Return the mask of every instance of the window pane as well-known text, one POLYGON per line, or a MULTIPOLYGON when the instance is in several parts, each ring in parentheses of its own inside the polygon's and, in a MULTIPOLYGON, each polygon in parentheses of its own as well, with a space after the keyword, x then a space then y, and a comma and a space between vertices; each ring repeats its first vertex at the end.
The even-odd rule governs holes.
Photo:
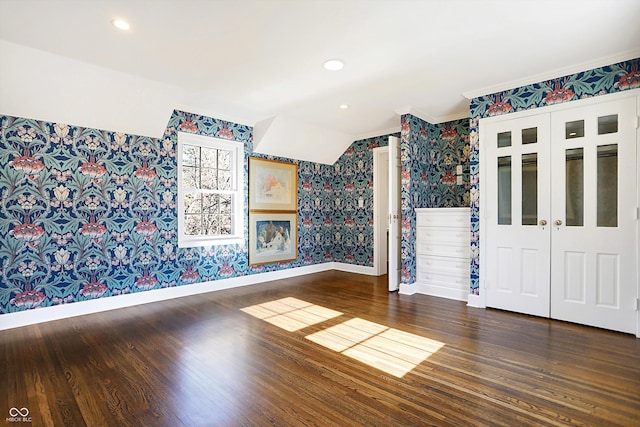
POLYGON ((204 194, 203 196, 202 209, 203 214, 217 214, 219 211, 219 194, 204 194))
POLYGON ((598 117, 598 134, 600 135, 605 134, 614 133, 618 132, 618 114, 613 114, 615 115, 611 115, 600 117, 598 117))
POLYGON ((219 226, 219 222, 218 215, 202 215, 202 223, 203 233, 209 235, 218 235, 220 230, 219 226))
POLYGON ((201 170, 201 187, 199 188, 206 189, 217 189, 217 169, 207 168, 202 167, 201 170))
POLYGON ((231 195, 221 195, 220 198, 220 213, 223 214, 227 215, 231 215, 232 211, 231 204, 232 206, 232 199, 231 195))
POLYGON ((231 165, 232 155, 230 151, 224 150, 218 150, 218 168, 221 169, 225 170, 229 170, 231 169, 231 165))
POLYGON ((597 227, 617 227, 618 185, 618 148, 616 143, 612 145, 600 146, 597 149, 597 227))
POLYGON ((199 166, 199 159, 200 155, 199 152, 200 148, 196 146, 188 145, 184 144, 182 152, 182 165, 187 166, 199 166))
POLYGON ((533 128, 522 129, 522 144, 526 144, 537 143, 537 127, 531 127, 533 128))
POLYGON ((571 139, 575 138, 584 137, 584 120, 579 120, 577 121, 567 122, 565 125, 565 139, 571 139))
POLYGON ((201 218, 199 214, 195 215, 185 215, 185 235, 199 235, 203 234, 202 229, 201 218))
POLYGON ((225 216, 220 216, 220 234, 226 235, 231 234, 231 217, 232 216, 229 215, 225 216))
POLYGON ((192 213, 200 213, 202 208, 202 203, 201 194, 197 193, 185 193, 184 199, 185 213, 189 214, 192 213))
POLYGON ((231 186, 231 173, 230 171, 218 170, 218 189, 221 190, 227 191, 232 189, 231 186))
POLYGON ((498 148, 507 147, 511 146, 511 131, 507 131, 507 132, 498 133, 497 138, 497 142, 498 148))
POLYGON ((198 175, 199 171, 199 168, 191 167, 182 167, 182 184, 183 188, 190 189, 194 189, 199 188, 199 179, 198 175))
POLYGON ((512 197, 511 192, 511 156, 498 157, 498 224, 503 225, 511 225, 511 217, 512 213, 511 204, 512 197))
POLYGON ((566 149, 566 226, 583 226, 584 220, 584 171, 583 148, 566 149))
POLYGON ((522 225, 537 225, 538 220, 537 215, 537 203, 538 199, 537 190, 537 153, 522 154, 522 225))
POLYGON ((201 155, 201 164, 203 167, 216 168, 217 166, 217 150, 212 148, 202 148, 201 155))

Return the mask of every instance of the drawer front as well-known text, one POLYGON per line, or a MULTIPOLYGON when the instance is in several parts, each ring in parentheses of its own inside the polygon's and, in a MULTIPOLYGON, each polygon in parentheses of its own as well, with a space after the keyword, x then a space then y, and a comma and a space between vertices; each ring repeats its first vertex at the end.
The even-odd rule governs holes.
POLYGON ((445 228, 423 227, 418 227, 416 237, 417 242, 428 242, 461 245, 469 245, 470 239, 470 228, 445 228))
POLYGON ((416 223, 418 227, 422 226, 439 227, 470 227, 470 214, 468 209, 463 210, 442 208, 444 209, 437 209, 425 211, 416 211, 416 223))
POLYGON ((469 277, 462 277, 421 271, 417 271, 417 283, 421 283, 435 285, 443 287, 452 288, 450 289, 468 290, 470 281, 469 277))
POLYGON ((470 273, 469 259, 463 258, 445 258, 429 256, 418 256, 417 261, 416 270, 434 273, 439 273, 468 278, 470 273))
POLYGON ((449 244, 439 244, 432 242, 416 242, 416 251, 417 255, 427 255, 443 257, 465 258, 468 259, 470 250, 468 243, 466 244, 453 245, 449 244))

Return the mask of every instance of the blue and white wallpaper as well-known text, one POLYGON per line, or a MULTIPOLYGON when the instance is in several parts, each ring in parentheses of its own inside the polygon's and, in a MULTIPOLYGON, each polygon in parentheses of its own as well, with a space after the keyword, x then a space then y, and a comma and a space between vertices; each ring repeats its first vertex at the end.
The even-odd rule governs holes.
MULTIPOLYGON (((8 116, 0 116, 0 314, 110 296, 335 261, 364 266, 373 265, 373 148, 388 145, 388 135, 355 141, 333 166, 280 158, 298 164, 299 258, 293 262, 248 266, 247 244, 192 248, 177 248, 176 180, 177 176, 176 151, 178 130, 242 142, 245 147, 245 178, 248 173, 248 159, 252 154, 252 129, 247 126, 175 110, 161 139, 8 116)), ((467 132, 463 124, 456 122, 436 126, 406 116, 403 120, 403 149, 412 153, 410 158, 403 158, 405 171, 412 164, 413 185, 408 193, 403 193, 403 206, 459 206, 467 200, 466 186, 452 186, 454 165, 464 162, 467 132)), ((405 226, 403 244, 404 271, 415 271, 412 234, 405 226)), ((405 215, 415 223, 413 212, 405 210, 405 215)), ((248 227, 248 213, 245 209, 245 231, 248 227)), ((245 199, 249 182, 245 179, 245 199)))
POLYGON ((401 117, 401 152, 402 172, 401 181, 402 239, 401 243, 402 261, 401 283, 412 284, 416 279, 415 232, 416 224, 415 208, 456 207, 469 207, 469 157, 470 153, 469 136, 469 120, 465 119, 434 125, 412 115, 408 114, 401 117), (457 184, 456 165, 462 165, 462 184, 457 184))
POLYGON ((332 188, 331 203, 334 210, 331 220, 333 227, 332 253, 334 261, 365 266, 373 266, 373 148, 388 146, 388 135, 355 141, 336 162, 333 166, 334 174, 332 182, 332 188), (359 199, 362 199, 363 207, 359 208, 359 199))
POLYGON ((483 118, 537 108, 631 89, 640 88, 640 57, 631 60, 570 75, 472 99, 470 106, 471 113, 470 128, 470 138, 471 152, 470 157, 471 177, 470 197, 471 215, 471 292, 479 295, 479 262, 480 258, 479 243, 479 218, 480 204, 479 183, 480 179, 479 172, 479 120, 483 118))
MULTIPOLYGON (((245 147, 245 200, 248 186, 248 159, 250 155, 273 158, 252 153, 252 128, 178 110, 173 112, 163 138, 152 138, 9 116, 0 116, 0 314, 117 295, 334 261, 369 266, 373 263, 373 190, 372 149, 386 144, 388 136, 356 141, 333 166, 280 158, 276 159, 298 163, 299 258, 293 262, 248 266, 247 244, 194 248, 177 248, 176 165, 177 131, 183 131, 243 142, 245 147), (362 197, 363 209, 357 206, 362 197)), ((245 231, 248 227, 248 213, 245 209, 245 231)))
POLYGON ((299 258, 294 262, 248 267, 247 244, 183 249, 177 247, 176 162, 177 130, 244 142, 245 148, 245 176, 252 147, 252 128, 180 111, 174 111, 163 137, 159 139, 8 116, 0 116, 0 314, 109 296, 301 266, 332 260, 331 228, 325 218, 333 212, 331 185, 333 167, 299 161, 299 258))

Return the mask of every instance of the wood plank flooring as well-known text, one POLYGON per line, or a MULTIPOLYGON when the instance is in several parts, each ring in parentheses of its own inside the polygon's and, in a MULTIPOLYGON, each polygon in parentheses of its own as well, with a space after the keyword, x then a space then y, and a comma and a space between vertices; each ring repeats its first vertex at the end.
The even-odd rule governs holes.
POLYGON ((544 319, 493 310, 467 308, 465 303, 420 295, 409 296, 387 293, 385 279, 333 271, 19 328, 0 332, 0 426, 270 426, 530 426, 640 426, 640 341, 633 336, 544 319), (404 376, 395 376, 305 337, 358 318, 388 328, 444 344, 404 376), (343 314, 290 332, 241 309, 289 297, 336 311, 343 314), (31 422, 10 422, 10 408, 27 408, 31 422))

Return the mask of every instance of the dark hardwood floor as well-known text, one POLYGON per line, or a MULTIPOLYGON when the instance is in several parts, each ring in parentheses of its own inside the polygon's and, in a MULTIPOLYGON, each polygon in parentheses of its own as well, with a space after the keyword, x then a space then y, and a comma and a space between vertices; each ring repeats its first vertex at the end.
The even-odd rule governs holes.
MULTIPOLYGON (((420 295, 408 296, 387 293, 385 279, 338 272, 327 272, 8 330, 0 332, 0 426, 231 426, 242 425, 393 426, 416 425, 463 426, 554 426, 559 425, 640 426, 640 341, 632 336, 587 327, 499 311, 467 308, 465 303, 420 295), (404 331, 400 344, 387 352, 408 360, 421 357, 420 342, 441 343, 430 350, 430 355, 403 376, 382 370, 393 362, 382 362, 377 369, 364 363, 347 351, 334 351, 332 345, 343 341, 317 343, 309 335, 319 337, 354 319, 372 328, 404 331), (276 326, 274 318, 260 319, 244 308, 290 297, 317 306, 310 311, 334 310, 342 314, 299 329, 276 326), (10 421, 10 408, 28 408, 31 423, 10 421)), ((318 316, 297 312, 298 321, 318 316)), ((393 343, 380 335, 378 342, 393 343)))

